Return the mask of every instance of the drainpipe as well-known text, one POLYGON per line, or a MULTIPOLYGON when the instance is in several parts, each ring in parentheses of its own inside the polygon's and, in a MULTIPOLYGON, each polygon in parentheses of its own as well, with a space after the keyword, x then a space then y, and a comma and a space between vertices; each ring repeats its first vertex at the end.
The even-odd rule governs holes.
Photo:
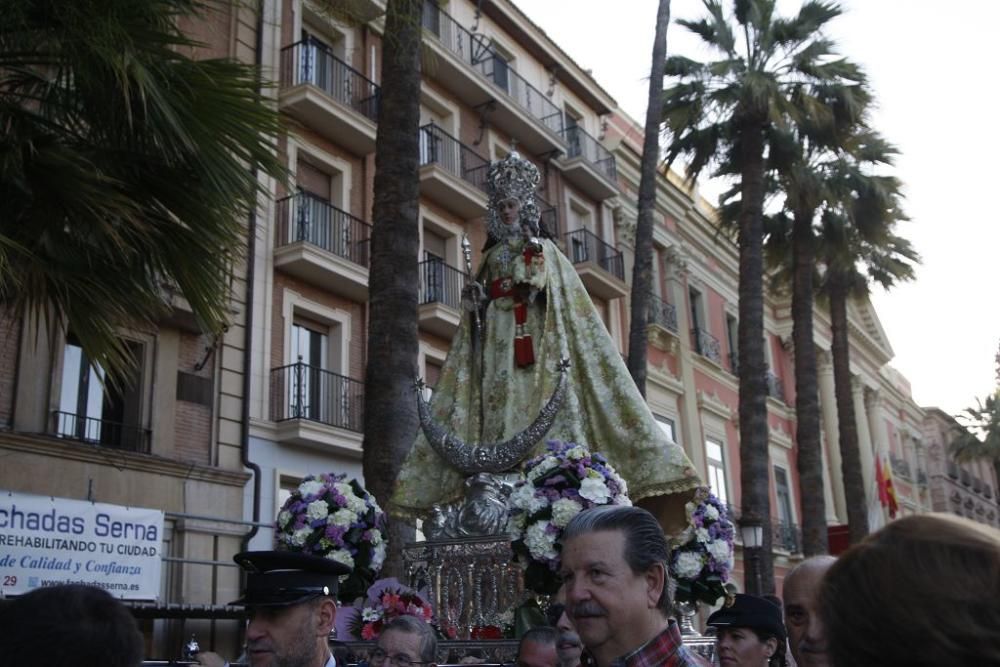
MULTIPOLYGON (((244 344, 241 423, 241 463, 252 471, 253 479, 252 519, 253 525, 249 531, 242 539, 241 550, 247 551, 250 540, 258 533, 260 520, 261 468, 250 459, 250 407, 253 321, 254 311, 255 260, 257 217, 257 203, 256 198, 248 216, 248 228, 245 314, 245 337, 244 344)), ((264 0, 259 0, 256 26, 255 55, 255 64, 262 68, 264 18, 264 0)), ((259 174, 255 165, 252 170, 255 182, 259 174)), ((263 81, 257 91, 263 95, 263 81)))

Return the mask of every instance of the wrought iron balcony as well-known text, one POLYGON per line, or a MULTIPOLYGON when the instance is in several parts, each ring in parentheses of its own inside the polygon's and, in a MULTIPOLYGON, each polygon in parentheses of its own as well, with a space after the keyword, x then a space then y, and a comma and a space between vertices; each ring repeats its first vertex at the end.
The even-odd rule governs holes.
POLYGON ((721 347, 719 341, 706 330, 701 328, 696 327, 691 329, 693 345, 695 352, 721 366, 722 362, 721 347))
POLYGON ((919 470, 917 474, 917 481, 919 485, 926 486, 928 483, 928 478, 927 473, 923 470, 919 470))
POLYGON ((471 33, 431 0, 425 0, 422 18, 422 26, 430 44, 437 44, 450 56, 458 61, 459 69, 451 65, 448 58, 438 58, 434 75, 471 104, 480 104, 485 91, 504 93, 495 100, 498 104, 491 112, 491 119, 523 140, 532 152, 542 152, 560 147, 563 128, 563 111, 548 97, 511 68, 507 61, 493 47, 489 39, 481 35, 471 33), (473 74, 472 79, 467 78, 466 71, 473 74))
POLYGON ((565 135, 568 145, 567 156, 571 158, 576 157, 582 157, 611 182, 616 182, 617 177, 615 156, 611 153, 595 138, 589 134, 579 125, 565 128, 565 135))
POLYGON ((278 200, 277 205, 277 233, 276 246, 280 247, 297 242, 305 242, 366 268, 369 264, 371 225, 356 217, 307 192, 301 192, 278 200))
POLYGON ((619 279, 624 281, 624 263, 622 254, 609 244, 603 241, 593 233, 585 229, 581 229, 566 234, 566 241, 571 260, 575 264, 594 262, 607 272, 619 279))
POLYGON ((418 298, 419 304, 440 303, 456 310, 460 310, 461 302, 461 294, 468 278, 467 274, 447 264, 443 260, 431 259, 420 262, 419 269, 421 280, 418 298))
POLYGON ((489 161, 431 122, 419 129, 419 164, 421 168, 420 181, 421 192, 466 218, 479 217, 486 213, 487 199, 487 187, 486 183, 489 161))
POLYGON ((981 492, 983 487, 983 483, 981 479, 977 477, 973 477, 972 486, 973 491, 977 493, 981 492))
POLYGON ((679 330, 676 307, 651 292, 649 295, 649 323, 657 325, 676 334, 679 330))
POLYGON ((898 475, 906 479, 912 479, 911 474, 911 468, 909 463, 906 459, 894 455, 890 455, 890 461, 893 473, 898 475))
POLYGON ((559 239, 561 235, 558 212, 558 208, 536 194, 536 203, 540 212, 540 224, 544 232, 554 239, 559 239))
POLYGON ((777 518, 772 518, 772 547, 782 549, 793 554, 801 552, 801 533, 799 527, 794 524, 784 522, 777 518))
POLYGON ((283 48, 280 57, 280 78, 279 107, 328 137, 332 138, 359 154, 365 154, 374 150, 374 138, 381 97, 380 87, 333 54, 328 46, 319 40, 310 37, 283 48), (362 118, 356 119, 337 110, 335 105, 340 105, 357 113, 362 118))
POLYGON ((971 486, 972 482, 972 478, 970 473, 966 469, 961 469, 960 474, 961 483, 965 486, 971 486))
POLYGON ((126 451, 142 453, 150 453, 151 431, 142 427, 66 412, 54 411, 54 434, 59 437, 126 451))
POLYGON ((954 462, 948 462, 947 469, 947 473, 949 478, 955 479, 959 479, 960 471, 958 465, 954 462))
POLYGON ((271 370, 271 419, 276 422, 299 419, 317 422, 357 432, 363 432, 364 383, 300 361, 271 370))
POLYGON ((781 378, 768 369, 766 377, 768 396, 772 397, 783 402, 785 401, 785 395, 783 382, 781 378))

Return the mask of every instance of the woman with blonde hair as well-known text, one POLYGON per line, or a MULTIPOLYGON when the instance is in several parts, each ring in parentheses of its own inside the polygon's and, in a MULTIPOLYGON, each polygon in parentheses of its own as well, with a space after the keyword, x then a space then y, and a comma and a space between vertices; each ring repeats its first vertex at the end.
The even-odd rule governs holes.
POLYGON ((830 655, 836 667, 875 665, 1000 665, 1000 531, 959 517, 941 514, 925 514, 905 517, 892 522, 843 554, 825 576, 819 600, 825 622, 830 655))

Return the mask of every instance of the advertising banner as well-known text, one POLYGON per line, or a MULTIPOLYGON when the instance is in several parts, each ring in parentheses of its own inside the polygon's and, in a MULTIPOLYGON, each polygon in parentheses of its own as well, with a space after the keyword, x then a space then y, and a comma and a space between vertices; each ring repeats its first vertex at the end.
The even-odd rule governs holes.
POLYGON ((17 493, 0 492, 0 593, 7 595, 21 594, 36 588, 67 583, 79 583, 103 588, 116 597, 131 600, 151 600, 159 597, 164 516, 163 511, 17 493))

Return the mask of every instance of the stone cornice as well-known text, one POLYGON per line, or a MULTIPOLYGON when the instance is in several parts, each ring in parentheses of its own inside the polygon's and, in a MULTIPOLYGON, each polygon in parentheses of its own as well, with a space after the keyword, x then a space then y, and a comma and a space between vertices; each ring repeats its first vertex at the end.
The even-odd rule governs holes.
POLYGON ((48 456, 55 459, 111 466, 121 470, 144 472, 190 480, 203 481, 242 488, 250 478, 250 474, 242 471, 232 471, 190 462, 185 462, 148 454, 141 454, 42 435, 0 432, 0 449, 48 456))

